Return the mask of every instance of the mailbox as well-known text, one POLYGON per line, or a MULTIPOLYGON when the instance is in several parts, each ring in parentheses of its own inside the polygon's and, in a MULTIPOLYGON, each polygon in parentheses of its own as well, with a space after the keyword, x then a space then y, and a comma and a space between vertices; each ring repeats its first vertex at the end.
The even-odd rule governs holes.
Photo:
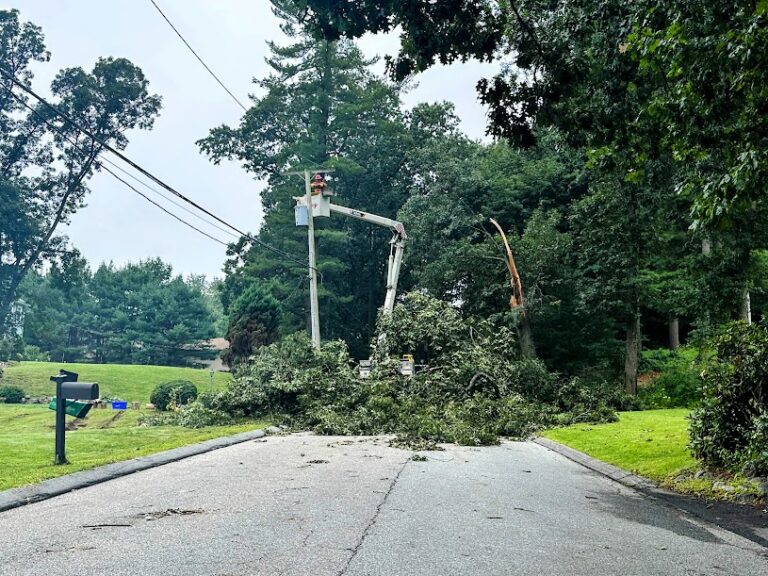
MULTIPOLYGON (((67 399, 74 400, 96 400, 99 396, 99 385, 94 383, 77 382, 79 374, 62 369, 58 375, 53 376, 49 379, 56 383, 56 390, 55 407, 56 411, 55 442, 55 455, 54 464, 67 464, 65 452, 65 417, 67 406, 67 399)), ((90 404, 86 404, 78 413, 78 416, 84 416, 90 408, 90 404)))
POLYGON ((61 395, 63 399, 84 400, 94 400, 99 398, 99 385, 96 383, 74 382, 61 382, 61 395))

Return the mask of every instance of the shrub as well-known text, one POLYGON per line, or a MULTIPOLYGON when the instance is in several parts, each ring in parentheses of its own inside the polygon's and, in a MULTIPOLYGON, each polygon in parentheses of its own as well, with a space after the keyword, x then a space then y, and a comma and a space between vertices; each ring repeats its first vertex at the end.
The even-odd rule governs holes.
POLYGON ((764 323, 752 325, 735 323, 726 327, 714 341, 716 353, 703 374, 703 396, 700 406, 692 413, 690 428, 692 453, 709 466, 737 469, 749 462, 754 462, 755 473, 768 473, 768 368, 768 327, 764 323))
POLYGON ((652 380, 649 384, 638 391, 638 397, 643 407, 647 409, 668 408, 691 408, 698 404, 701 397, 702 380, 700 376, 694 369, 675 367, 664 372, 652 380))
POLYGON ((666 348, 657 348, 659 349, 644 350, 641 355, 638 366, 638 370, 642 373, 653 372, 662 372, 667 368, 670 361, 676 357, 675 352, 666 348))
POLYGON ((684 348, 675 353, 664 349, 643 352, 643 363, 646 371, 656 372, 660 373, 645 386, 639 387, 638 396, 641 405, 645 408, 690 408, 697 405, 702 395, 702 384, 701 373, 703 365, 703 360, 697 350, 692 348, 684 348))
POLYGON ((50 362, 50 355, 46 352, 42 351, 39 347, 31 345, 25 345, 21 354, 22 361, 50 362))
POLYGON ((159 384, 153 391, 150 397, 150 401, 159 410, 164 411, 169 409, 173 405, 184 405, 188 404, 197 398, 198 392, 194 384, 185 380, 176 380, 159 384))
POLYGON ((25 396, 25 392, 22 388, 15 386, 2 386, 0 389, 0 398, 4 398, 5 403, 10 404, 15 404, 22 403, 25 396))
POLYGON ((5 336, 0 333, 0 362, 16 361, 20 360, 21 352, 23 345, 22 341, 20 338, 12 336, 5 336))

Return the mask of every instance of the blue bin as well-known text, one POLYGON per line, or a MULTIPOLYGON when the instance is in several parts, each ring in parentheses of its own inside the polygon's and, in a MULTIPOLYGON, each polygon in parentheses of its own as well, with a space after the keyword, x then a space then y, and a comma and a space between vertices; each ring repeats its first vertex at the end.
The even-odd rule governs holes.
POLYGON ((115 410, 126 410, 127 408, 127 401, 113 401, 112 404, 112 409, 115 410))

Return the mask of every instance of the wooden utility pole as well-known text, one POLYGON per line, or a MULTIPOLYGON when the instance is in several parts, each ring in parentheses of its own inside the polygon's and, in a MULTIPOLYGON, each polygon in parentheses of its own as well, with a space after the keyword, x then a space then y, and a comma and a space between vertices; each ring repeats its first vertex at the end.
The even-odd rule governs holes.
POLYGON ((319 349, 321 345, 320 336, 319 308, 318 299, 317 278, 316 257, 313 216, 311 187, 310 186, 310 171, 305 169, 304 173, 305 189, 308 217, 308 238, 309 260, 310 294, 311 338, 313 348, 319 349))
POLYGON ((513 255, 505 233, 503 229, 495 219, 490 218, 490 222, 495 226, 499 233, 505 246, 506 258, 506 262, 510 275, 510 280, 512 291, 509 303, 511 310, 519 310, 520 326, 520 331, 519 329, 521 349, 523 356, 533 358, 535 357, 535 349, 529 320, 526 313, 524 295, 522 283, 518 273, 513 255))

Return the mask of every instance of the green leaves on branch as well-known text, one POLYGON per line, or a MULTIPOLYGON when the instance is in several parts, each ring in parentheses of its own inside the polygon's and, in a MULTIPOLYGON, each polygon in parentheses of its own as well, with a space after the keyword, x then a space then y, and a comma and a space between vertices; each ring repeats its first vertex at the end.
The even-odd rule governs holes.
POLYGON ((361 379, 356 373, 344 342, 327 342, 315 352, 305 334, 295 334, 269 346, 260 348, 225 391, 205 400, 205 407, 235 417, 249 416, 274 418, 298 429, 311 429, 323 434, 397 434, 408 441, 445 441, 471 445, 495 443, 500 436, 523 438, 541 427, 563 421, 606 421, 616 417, 604 399, 592 394, 580 380, 565 384, 539 361, 520 358, 512 333, 503 326, 466 322, 451 305, 418 293, 408 293, 391 316, 380 317, 374 367, 369 378, 361 379), (400 375, 399 354, 413 353, 420 368, 414 377, 400 375))
POLYGON ((700 406, 691 416, 691 447, 694 455, 708 465, 714 467, 737 468, 748 467, 754 475, 768 475, 768 326, 764 323, 750 325, 735 323, 724 329, 715 340, 715 355, 703 375, 703 399, 700 406))

